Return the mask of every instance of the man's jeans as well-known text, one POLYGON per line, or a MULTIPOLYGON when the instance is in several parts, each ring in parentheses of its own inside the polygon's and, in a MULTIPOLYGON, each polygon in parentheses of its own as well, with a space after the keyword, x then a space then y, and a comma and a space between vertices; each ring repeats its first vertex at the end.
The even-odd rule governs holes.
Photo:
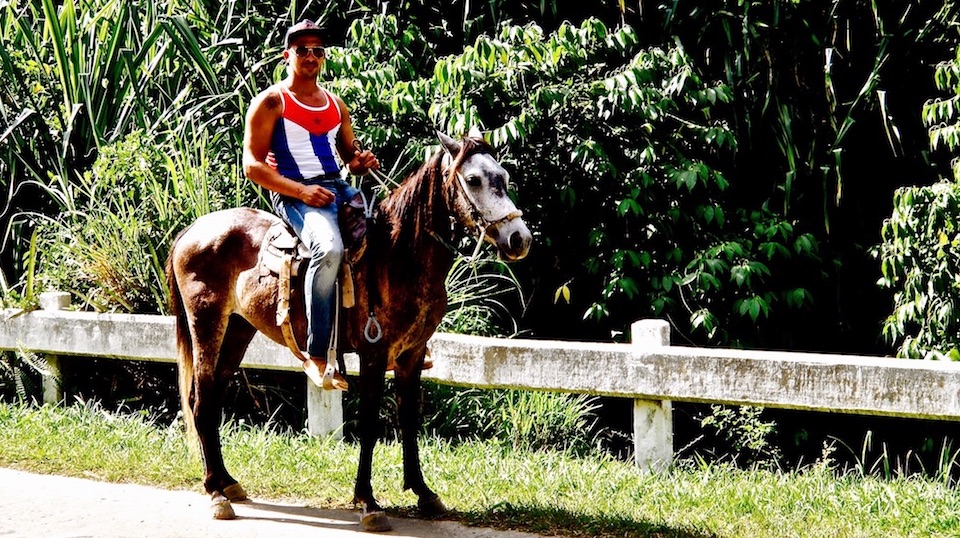
POLYGON ((323 207, 313 207, 293 198, 273 194, 271 197, 276 213, 291 226, 299 238, 310 249, 311 257, 304 277, 304 300, 308 325, 307 351, 311 356, 325 358, 329 344, 333 314, 336 280, 341 263, 344 248, 338 223, 338 207, 352 198, 358 190, 341 179, 318 178, 303 181, 304 184, 322 186, 335 194, 335 202, 323 207))

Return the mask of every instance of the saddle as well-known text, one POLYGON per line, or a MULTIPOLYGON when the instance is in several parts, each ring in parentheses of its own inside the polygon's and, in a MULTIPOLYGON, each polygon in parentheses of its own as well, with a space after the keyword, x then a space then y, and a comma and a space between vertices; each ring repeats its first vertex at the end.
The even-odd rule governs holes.
MULTIPOLYGON (((303 265, 310 259, 310 251, 285 222, 278 220, 269 229, 263 240, 258 256, 259 271, 262 276, 276 275, 278 279, 278 287, 277 324, 281 329, 286 345, 297 358, 304 361, 309 359, 299 347, 293 334, 289 315, 291 291, 291 279, 300 275, 303 265)), ((360 256, 344 255, 338 280, 338 286, 341 298, 338 304, 343 308, 352 308, 356 304, 354 283, 350 263, 360 256)))
POLYGON ((261 275, 267 276, 271 274, 280 275, 284 265, 289 263, 289 275, 298 277, 302 262, 310 257, 309 249, 304 245, 285 222, 277 220, 268 230, 262 243, 258 258, 261 275))
MULTIPOLYGON (((264 238, 258 256, 258 263, 261 275, 265 276, 274 275, 278 276, 278 287, 277 324, 280 328, 286 344, 295 357, 305 362, 310 360, 299 347, 293 334, 289 316, 292 277, 299 276, 302 264, 310 259, 310 251, 285 222, 278 220, 270 228, 264 238)), ((354 279, 351 266, 363 256, 366 247, 365 228, 359 235, 354 228, 349 234, 350 245, 346 247, 337 283, 340 295, 336 316, 341 308, 353 308, 356 304, 354 279)), ((422 366, 423 370, 431 369, 433 365, 430 350, 426 348, 422 366)), ((328 360, 328 370, 334 362, 328 360)), ((339 322, 334 321, 335 331, 339 322)))

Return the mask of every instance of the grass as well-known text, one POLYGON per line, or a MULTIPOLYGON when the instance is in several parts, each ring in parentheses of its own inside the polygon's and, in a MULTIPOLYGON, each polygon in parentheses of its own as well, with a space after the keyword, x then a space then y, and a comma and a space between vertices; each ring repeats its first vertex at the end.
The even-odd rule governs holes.
MULTIPOLYGON (((664 475, 641 474, 630 464, 603 457, 578 458, 562 453, 516 451, 495 443, 471 442, 455 445, 428 439, 421 443, 426 477, 452 511, 449 517, 467 523, 566 536, 635 537, 843 537, 956 536, 960 531, 960 497, 950 481, 908 476, 885 479, 834 469, 828 459, 797 471, 738 470, 728 466, 683 461, 664 475)), ((119 415, 90 404, 62 407, 0 404, 0 466, 40 472, 200 491, 201 466, 178 427, 153 424, 142 415, 119 415)), ((319 508, 350 507, 358 449, 354 444, 296 434, 280 434, 268 428, 231 424, 224 426, 225 455, 231 471, 254 497, 297 501, 319 508)), ((374 487, 384 505, 394 514, 410 514, 415 496, 402 490, 401 448, 395 443, 380 444, 375 457, 374 487)))

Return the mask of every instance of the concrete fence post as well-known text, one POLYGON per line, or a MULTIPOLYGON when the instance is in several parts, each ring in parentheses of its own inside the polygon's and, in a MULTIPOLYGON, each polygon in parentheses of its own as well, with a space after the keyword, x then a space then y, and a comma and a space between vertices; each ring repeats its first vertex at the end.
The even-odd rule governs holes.
MULTIPOLYGON (((43 402, 47 404, 57 404, 64 400, 63 383, 63 365, 59 355, 45 354, 46 371, 42 377, 42 392, 43 402)), ((43 310, 55 311, 69 308, 71 300, 70 294, 66 292, 45 292, 40 295, 40 305, 43 310)))
MULTIPOLYGON (((307 385, 307 429, 309 434, 316 436, 331 435, 340 440, 343 436, 343 392, 336 390, 324 390, 308 380, 307 385)), ((351 366, 359 365, 359 359, 355 353, 345 353, 344 358, 349 372, 351 366)))
MULTIPOLYGON (((634 404, 634 439, 635 463, 643 470, 653 472, 664 471, 673 460, 673 435, 672 402, 665 400, 653 400, 635 399, 634 404)), ((631 344, 642 349, 660 346, 669 346, 670 342, 669 324, 663 320, 650 319, 635 321, 631 327, 631 344)))
POLYGON ((307 429, 309 434, 315 436, 333 435, 336 439, 342 438, 343 414, 342 397, 343 393, 338 390, 325 390, 317 386, 313 382, 308 380, 307 385, 307 429))

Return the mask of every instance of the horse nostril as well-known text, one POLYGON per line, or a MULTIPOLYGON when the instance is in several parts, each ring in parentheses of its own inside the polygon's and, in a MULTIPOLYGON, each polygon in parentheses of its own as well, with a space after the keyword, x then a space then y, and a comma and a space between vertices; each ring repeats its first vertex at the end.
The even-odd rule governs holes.
POLYGON ((519 232, 514 232, 510 237, 509 241, 509 245, 511 249, 515 250, 519 250, 523 248, 524 244, 524 240, 523 235, 519 232))

